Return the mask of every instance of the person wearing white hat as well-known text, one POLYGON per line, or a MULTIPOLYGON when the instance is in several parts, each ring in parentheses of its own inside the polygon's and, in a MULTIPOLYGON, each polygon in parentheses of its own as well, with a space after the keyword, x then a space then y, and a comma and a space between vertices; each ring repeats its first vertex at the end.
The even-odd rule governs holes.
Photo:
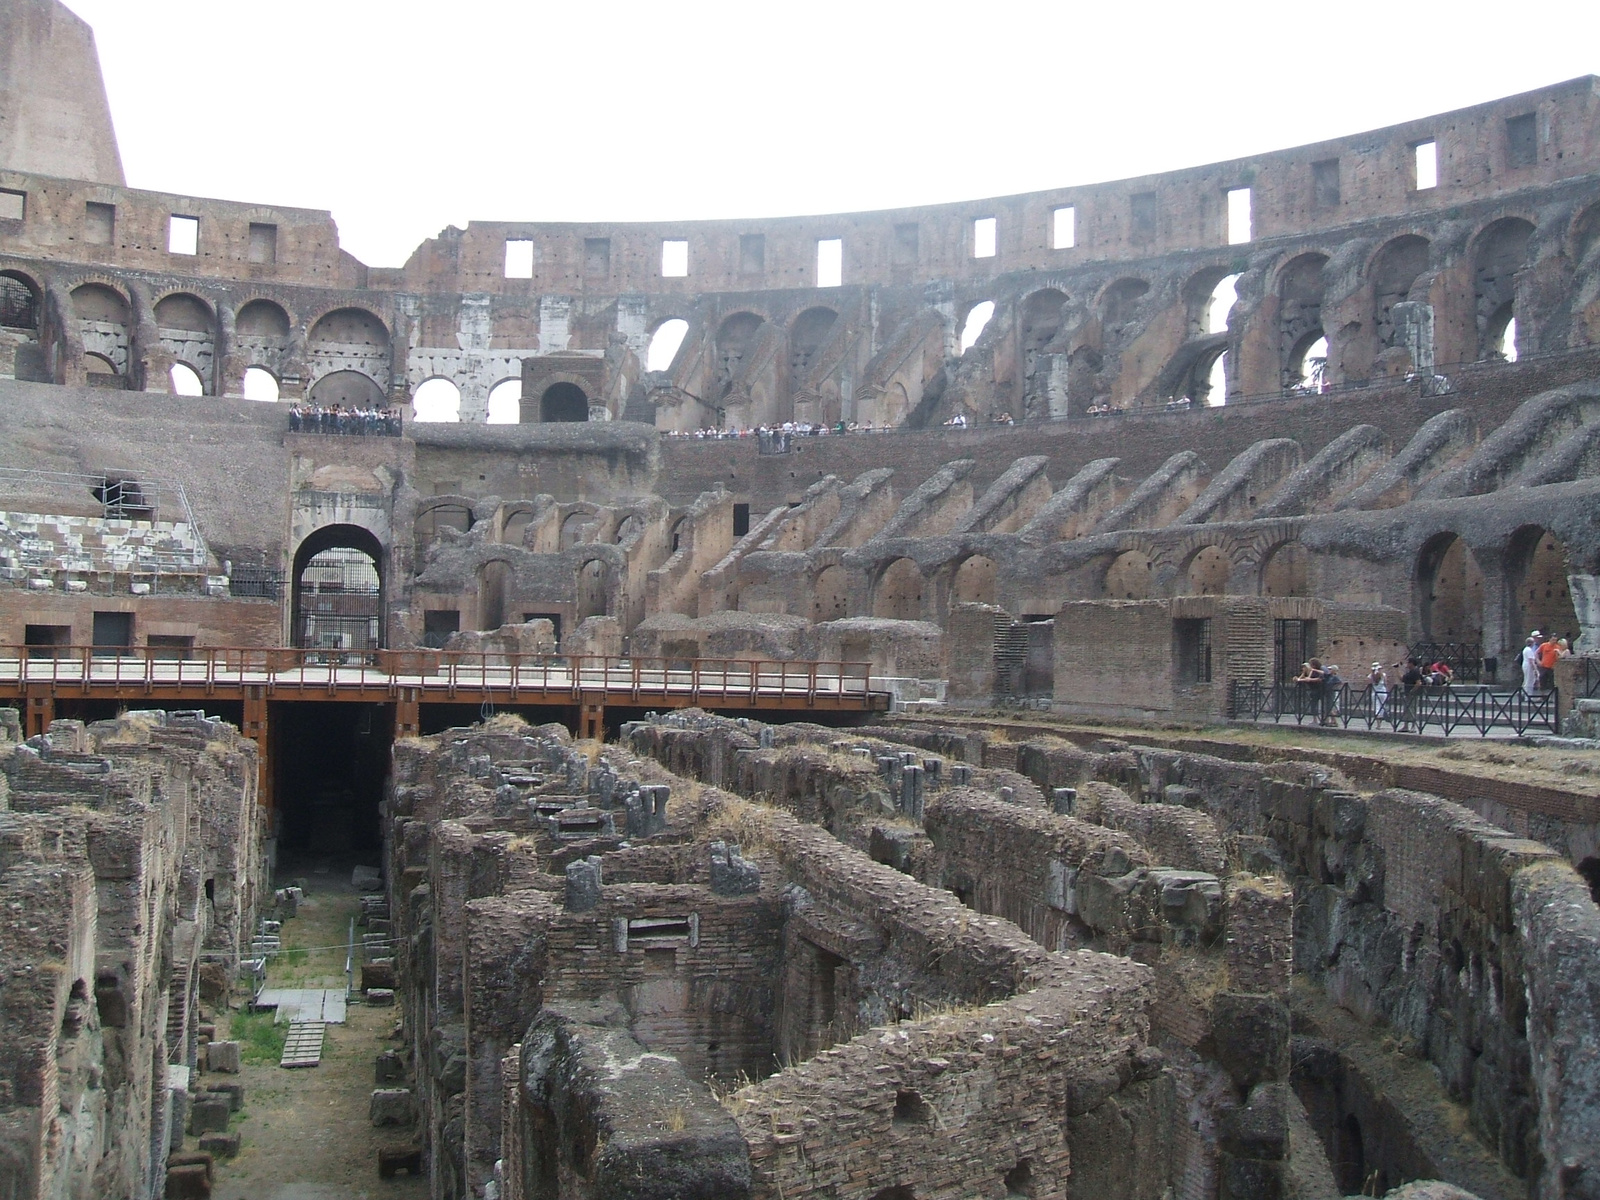
POLYGON ((1539 683, 1539 670, 1538 651, 1541 641, 1541 632, 1535 629, 1529 636, 1520 657, 1520 662, 1523 679, 1523 691, 1531 695, 1537 691, 1539 683))
POLYGON ((1388 684, 1386 675, 1380 662, 1373 662, 1367 680, 1371 693, 1371 711, 1374 719, 1382 718, 1386 714, 1388 695, 1388 684))

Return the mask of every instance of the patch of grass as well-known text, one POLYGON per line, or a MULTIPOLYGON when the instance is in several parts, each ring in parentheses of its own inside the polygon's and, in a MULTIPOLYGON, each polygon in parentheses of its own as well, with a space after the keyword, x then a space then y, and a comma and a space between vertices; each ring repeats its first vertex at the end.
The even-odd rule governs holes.
POLYGON ((275 1013, 269 1009, 257 1012, 246 1011, 234 1014, 230 1023, 230 1033, 233 1039, 239 1042, 242 1062, 255 1065, 273 1065, 280 1060, 288 1032, 288 1025, 274 1025, 275 1013))

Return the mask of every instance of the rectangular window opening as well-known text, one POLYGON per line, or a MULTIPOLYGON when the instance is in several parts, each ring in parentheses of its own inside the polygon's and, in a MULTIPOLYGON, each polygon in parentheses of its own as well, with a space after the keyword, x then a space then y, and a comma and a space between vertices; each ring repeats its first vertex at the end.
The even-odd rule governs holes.
POLYGON ((915 266, 918 260, 919 238, 918 226, 913 223, 895 225, 892 252, 893 265, 902 267, 915 266))
POLYGON ((1210 618, 1176 619, 1174 627, 1177 655, 1178 678, 1180 683, 1199 684, 1212 682, 1212 638, 1210 618))
POLYGON ((113 612, 97 611, 92 614, 93 646, 97 648, 126 648, 133 646, 133 629, 134 615, 130 612, 113 612))
POLYGON ((24 629, 25 636, 24 640, 28 656, 34 658, 50 658, 55 656, 57 649, 71 646, 72 626, 65 625, 27 624, 24 629))
POLYGON ((26 192, 4 189, 0 189, 0 219, 11 220, 22 220, 25 214, 26 202, 26 192))
POLYGON ((84 240, 87 244, 110 245, 114 241, 115 220, 115 205, 90 201, 85 204, 84 240))
POLYGON ((1147 244, 1155 241, 1157 224, 1157 194, 1152 192, 1147 192, 1130 195, 1131 239, 1134 244, 1147 244))
POLYGON ((630 941, 657 938, 689 938, 692 932, 690 918, 633 918, 628 920, 628 936, 630 941))
POLYGON ((1325 209, 1337 207, 1341 200, 1339 159, 1335 158, 1312 163, 1313 207, 1325 209))
POLYGON ((1241 244, 1251 242, 1253 235, 1252 202, 1252 189, 1245 187, 1229 189, 1227 193, 1227 242, 1231 245, 1241 244))
POLYGON ((1073 248, 1076 244, 1076 213, 1075 206, 1064 206, 1053 209, 1052 222, 1052 248, 1057 249, 1073 248))
POLYGON ((610 265, 611 242, 609 237, 585 238, 585 275, 603 277, 609 275, 610 265))
POLYGON ((974 220, 972 230, 973 240, 972 257, 977 258, 995 257, 997 251, 997 218, 987 217, 974 220))
POLYGON ((190 256, 197 255, 200 226, 200 218, 174 214, 169 218, 169 234, 168 245, 169 253, 190 256))
POLYGON ((1415 191, 1434 189, 1438 182, 1437 142, 1430 140, 1414 145, 1414 180, 1415 191))
POLYGON ((460 630, 460 612, 456 610, 431 610, 424 612, 424 628, 423 645, 430 648, 440 648, 449 637, 460 630))
POLYGON ((277 226, 273 224, 261 223, 250 223, 249 228, 249 250, 248 255, 250 263, 265 264, 274 264, 276 260, 277 226))
POLYGON ((534 258, 534 243, 532 239, 516 238, 508 238, 505 243, 504 256, 504 277, 510 279, 529 279, 533 278, 534 258))
POLYGON ((1537 135, 1536 116, 1533 112, 1506 119, 1507 148, 1507 166, 1513 170, 1533 166, 1537 160, 1537 135))
POLYGON ((661 276, 668 278, 688 277, 689 272, 689 244, 687 240, 679 239, 666 239, 662 241, 661 262, 661 276))
POLYGON ((761 275, 764 271, 765 236, 761 234, 746 234, 740 236, 739 242, 740 254, 740 273, 746 275, 761 275))
POLYGON ((842 239, 821 239, 817 240, 816 286, 820 288, 838 287, 842 285, 842 239))
POLYGON ((750 505, 746 503, 736 503, 733 507, 733 533, 735 537, 742 537, 748 534, 750 526, 750 505))

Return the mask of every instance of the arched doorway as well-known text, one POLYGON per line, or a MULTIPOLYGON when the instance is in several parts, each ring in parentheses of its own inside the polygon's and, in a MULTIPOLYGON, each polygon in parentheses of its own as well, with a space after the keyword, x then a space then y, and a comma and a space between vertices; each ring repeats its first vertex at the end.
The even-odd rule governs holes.
POLYGON ((546 423, 567 423, 586 422, 589 418, 589 407, 588 398, 581 387, 573 383, 564 381, 553 384, 542 393, 540 401, 540 421, 546 423))
POLYGON ((1197 550, 1187 564, 1185 575, 1188 593, 1192 595, 1225 595, 1232 566, 1231 560, 1226 552, 1217 546, 1209 545, 1197 550))
POLYGON ((608 563, 598 558, 587 562, 579 570, 577 576, 576 618, 579 623, 591 616, 607 616, 611 574, 608 563))
MULTIPOLYGON (((1438 644, 1457 644, 1466 647, 1482 645, 1483 577, 1469 546, 1455 533, 1442 533, 1427 541, 1419 555, 1417 573, 1419 631, 1423 642, 1438 644)), ((1462 658, 1478 657, 1474 651, 1462 650, 1462 658)))
POLYGON ((1569 586, 1567 552, 1562 539, 1538 526, 1528 526, 1516 531, 1511 541, 1509 557, 1513 626, 1506 644, 1516 646, 1533 628, 1575 641, 1579 632, 1579 626, 1569 586))
POLYGON ((837 565, 824 568, 816 577, 813 588, 812 621, 819 622, 841 619, 848 615, 848 592, 846 571, 837 565))
POLYGON ((952 589, 952 603, 996 604, 997 586, 997 564, 991 559, 982 555, 972 555, 963 562, 955 572, 952 589))
POLYGON ((915 562, 907 557, 893 560, 880 577, 874 603, 874 615, 881 618, 905 620, 920 620, 923 615, 923 577, 915 562))
POLYGON ((383 547, 372 531, 354 525, 332 525, 316 530, 302 542, 294 557, 292 596, 292 644, 309 649, 369 653, 382 647, 384 630, 383 577, 383 547))
POLYGON ((1142 600, 1149 598, 1154 565, 1145 551, 1131 550, 1118 556, 1108 568, 1103 585, 1104 596, 1113 599, 1142 600))
POLYGON ((1306 596, 1308 584, 1307 555, 1304 547, 1299 541, 1289 541, 1280 544, 1271 551, 1261 565, 1260 589, 1263 596, 1306 596))

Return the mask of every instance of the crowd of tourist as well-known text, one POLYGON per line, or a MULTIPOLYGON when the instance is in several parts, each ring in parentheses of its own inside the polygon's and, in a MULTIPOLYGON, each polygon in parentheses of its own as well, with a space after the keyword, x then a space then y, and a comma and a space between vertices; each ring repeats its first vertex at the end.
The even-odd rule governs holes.
POLYGON ((340 405, 301 404, 291 407, 289 411, 290 432, 302 433, 392 437, 401 437, 402 419, 398 410, 363 409, 340 405))

